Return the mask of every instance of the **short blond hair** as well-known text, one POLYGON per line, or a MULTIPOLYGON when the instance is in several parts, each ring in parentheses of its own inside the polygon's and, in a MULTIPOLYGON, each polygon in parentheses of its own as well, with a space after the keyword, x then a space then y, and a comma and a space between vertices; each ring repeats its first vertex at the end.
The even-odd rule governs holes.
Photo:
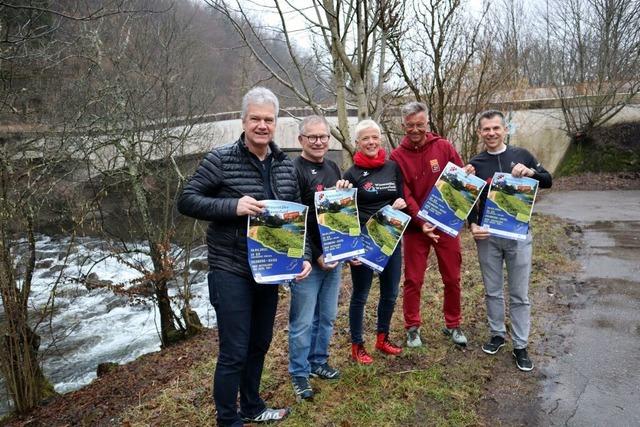
POLYGON ((359 138, 360 133, 366 129, 374 129, 379 133, 377 134, 381 135, 381 129, 377 122, 373 120, 369 119, 364 119, 357 123, 356 127, 355 128, 355 132, 356 140, 360 139, 359 138))

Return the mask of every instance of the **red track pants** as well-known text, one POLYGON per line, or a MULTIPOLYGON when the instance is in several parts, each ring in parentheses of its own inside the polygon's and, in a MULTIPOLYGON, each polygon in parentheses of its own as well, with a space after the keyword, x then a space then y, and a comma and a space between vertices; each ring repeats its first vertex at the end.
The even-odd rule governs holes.
POLYGON ((423 232, 406 232, 403 238, 405 273, 403 305, 405 328, 421 325, 420 307, 421 299, 421 290, 428 261, 428 256, 432 245, 435 250, 438 262, 438 266, 444 286, 444 299, 443 310, 446 327, 450 329, 459 327, 461 322, 461 291, 460 284, 461 250, 460 237, 453 238, 446 234, 438 232, 440 236, 438 243, 434 244, 423 232))

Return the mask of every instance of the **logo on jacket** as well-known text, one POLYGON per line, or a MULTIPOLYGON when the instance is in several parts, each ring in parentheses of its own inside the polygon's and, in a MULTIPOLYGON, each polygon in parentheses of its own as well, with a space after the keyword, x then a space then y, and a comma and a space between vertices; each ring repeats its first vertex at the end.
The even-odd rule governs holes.
POLYGON ((362 176, 365 177, 369 175, 369 171, 363 171, 362 176))
POLYGON ((315 169, 311 169, 311 173, 312 175, 316 175, 317 174, 317 170, 315 169))
POLYGON ((362 187, 363 189, 364 190, 368 192, 373 192, 377 193, 377 190, 372 182, 368 181, 364 183, 362 187))
POLYGON ((432 159, 431 161, 430 159, 430 164, 432 172, 435 173, 440 172, 440 166, 437 159, 432 159))

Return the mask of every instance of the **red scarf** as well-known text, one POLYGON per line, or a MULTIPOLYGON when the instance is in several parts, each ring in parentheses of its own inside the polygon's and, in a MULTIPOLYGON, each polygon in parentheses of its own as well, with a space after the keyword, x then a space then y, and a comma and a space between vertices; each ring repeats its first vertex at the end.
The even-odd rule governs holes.
POLYGON ((367 169, 372 169, 381 167, 385 161, 386 153, 384 149, 380 148, 376 157, 374 158, 369 157, 359 151, 355 154, 353 158, 355 165, 367 169))

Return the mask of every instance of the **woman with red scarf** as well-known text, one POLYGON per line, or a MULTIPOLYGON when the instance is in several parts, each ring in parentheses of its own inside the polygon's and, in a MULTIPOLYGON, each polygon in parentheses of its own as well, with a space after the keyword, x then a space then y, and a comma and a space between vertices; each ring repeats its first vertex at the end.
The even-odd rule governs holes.
MULTIPOLYGON (((395 209, 404 209, 406 204, 403 198, 402 176, 400 170, 394 162, 385 160, 386 152, 381 147, 381 133, 379 125, 374 120, 362 120, 355 127, 357 151, 354 157, 354 165, 343 174, 357 189, 357 199, 360 224, 363 228, 368 219, 385 205, 390 205, 395 209)), ((401 247, 399 243, 383 271, 379 274, 380 294, 377 310, 377 338, 375 348, 385 354, 394 355, 400 354, 402 349, 390 342, 388 335, 398 293, 401 273, 401 247)), ((357 363, 370 364, 373 360, 364 347, 363 332, 363 324, 364 310, 373 279, 373 270, 353 259, 350 263, 353 287, 349 311, 350 330, 352 343, 352 357, 357 363)))

